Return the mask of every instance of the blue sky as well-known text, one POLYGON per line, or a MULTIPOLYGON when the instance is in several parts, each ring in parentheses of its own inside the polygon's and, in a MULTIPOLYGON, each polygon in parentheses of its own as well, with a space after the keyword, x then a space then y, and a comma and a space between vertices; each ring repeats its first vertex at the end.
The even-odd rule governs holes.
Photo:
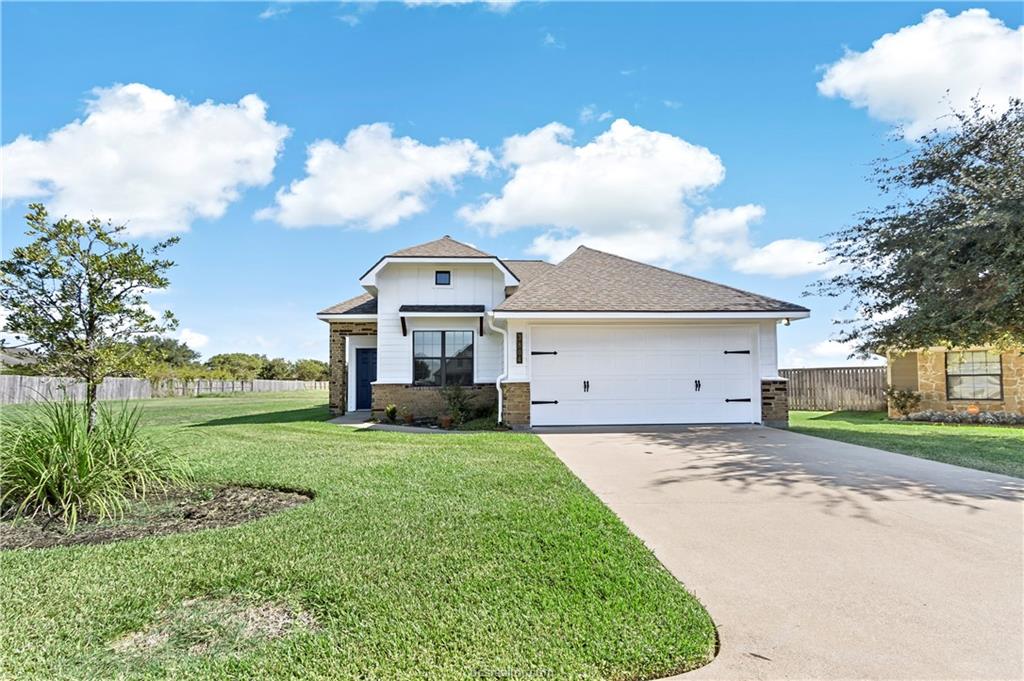
POLYGON ((828 344, 839 304, 801 294, 824 269, 807 263, 817 243, 880 200, 867 178, 871 159, 907 148, 892 127, 931 125, 946 89, 954 102, 979 92, 995 104, 1020 91, 1020 4, 574 4, 549 2, 505 6, 305 3, 253 4, 7 3, 3 4, 2 133, 4 148, 3 252, 22 242, 24 206, 37 199, 67 210, 128 218, 145 244, 160 230, 181 234, 170 291, 151 297, 154 308, 170 307, 204 356, 227 351, 261 352, 273 356, 327 358, 326 326, 313 317, 316 310, 360 292, 355 279, 383 253, 447 234, 505 258, 555 257, 581 242, 809 306, 813 316, 780 331, 782 366, 844 364, 845 349, 828 344), (307 174, 307 148, 320 139, 320 167, 307 174))

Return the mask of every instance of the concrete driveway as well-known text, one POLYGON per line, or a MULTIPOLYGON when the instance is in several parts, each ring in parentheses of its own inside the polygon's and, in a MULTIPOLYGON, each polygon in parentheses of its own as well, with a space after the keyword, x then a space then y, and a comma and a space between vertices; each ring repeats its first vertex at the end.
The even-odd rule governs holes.
POLYGON ((1024 666, 1024 481, 862 447, 756 426, 618 429, 540 429, 542 439, 656 554, 663 563, 705 604, 720 630, 721 651, 710 665, 685 675, 685 679, 1022 679, 1024 666))

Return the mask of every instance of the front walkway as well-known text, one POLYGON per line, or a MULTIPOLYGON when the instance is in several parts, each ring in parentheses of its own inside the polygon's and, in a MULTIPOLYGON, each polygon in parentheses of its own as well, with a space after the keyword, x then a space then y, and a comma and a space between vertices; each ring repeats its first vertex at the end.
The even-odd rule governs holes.
POLYGON ((1024 481, 843 443, 755 426, 642 429, 631 432, 599 432, 576 429, 548 429, 542 439, 656 554, 665 565, 705 604, 719 628, 721 652, 710 665, 685 675, 685 679, 1021 679, 1024 654, 1024 481))

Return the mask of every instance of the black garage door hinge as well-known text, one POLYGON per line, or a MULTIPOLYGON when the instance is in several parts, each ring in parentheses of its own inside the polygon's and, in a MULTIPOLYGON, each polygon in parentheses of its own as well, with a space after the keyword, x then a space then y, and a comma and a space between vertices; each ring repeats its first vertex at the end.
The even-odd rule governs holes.
POLYGON ((726 397, 725 402, 729 403, 730 402, 751 402, 751 398, 727 398, 726 397))
POLYGON ((545 404, 558 404, 558 400, 535 400, 530 402, 532 405, 545 404))
POLYGON ((748 354, 748 355, 752 352, 749 350, 726 350, 725 349, 724 354, 748 354))
POLYGON ((558 355, 557 351, 531 351, 530 355, 558 355))

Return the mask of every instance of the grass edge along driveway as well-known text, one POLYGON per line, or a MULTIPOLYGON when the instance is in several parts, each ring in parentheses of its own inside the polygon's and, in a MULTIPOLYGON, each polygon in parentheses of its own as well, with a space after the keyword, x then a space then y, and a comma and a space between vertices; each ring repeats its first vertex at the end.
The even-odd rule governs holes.
POLYGON ((544 678, 649 679, 705 665, 713 654, 716 631, 708 614, 647 549, 534 435, 507 433, 424 435, 360 431, 323 423, 328 416, 323 392, 213 398, 154 400, 145 404, 151 431, 188 453, 202 481, 239 482, 313 490, 317 498, 304 506, 237 527, 96 546, 11 551, 0 554, 0 588, 5 595, 1 616, 0 677, 73 678, 123 676, 127 678, 480 678, 514 674, 544 678), (225 652, 217 642, 172 635, 141 655, 128 655, 111 644, 137 632, 188 629, 166 620, 186 610, 180 604, 195 598, 225 603, 284 604, 314 617, 313 628, 225 652))
POLYGON ((794 432, 861 445, 985 471, 1024 478, 1024 428, 994 426, 933 424, 888 420, 883 412, 864 412, 842 411, 836 412, 790 411, 790 429, 794 432))

